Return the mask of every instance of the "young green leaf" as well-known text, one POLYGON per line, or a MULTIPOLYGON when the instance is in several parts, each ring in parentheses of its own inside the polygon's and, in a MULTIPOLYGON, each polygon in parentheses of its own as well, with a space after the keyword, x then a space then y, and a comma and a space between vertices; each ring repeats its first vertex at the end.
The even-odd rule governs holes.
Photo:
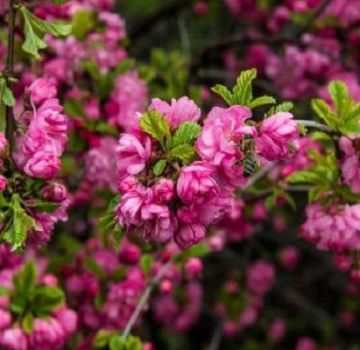
POLYGON ((52 286, 48 286, 38 285, 35 290, 31 306, 33 311, 38 315, 47 315, 60 306, 63 305, 65 299, 64 293, 60 288, 52 286))
POLYGON ((34 316, 31 312, 27 312, 22 320, 22 324, 21 322, 22 328, 25 332, 25 333, 29 334, 32 332, 34 323, 34 316))
POLYGON ((251 70, 246 70, 241 72, 239 77, 238 78, 235 86, 233 90, 233 98, 232 100, 233 104, 237 104, 247 106, 249 106, 253 98, 252 87, 253 80, 257 78, 257 73, 256 69, 249 69, 251 70))
POLYGON ((153 168, 153 172, 155 176, 161 176, 164 171, 167 164, 167 161, 164 159, 160 159, 162 160, 157 161, 154 166, 153 168))
POLYGON ((10 107, 14 107, 15 103, 16 102, 12 92, 10 88, 6 87, 4 89, 2 100, 6 106, 10 107))
POLYGON ((211 88, 212 91, 222 97, 225 102, 230 106, 234 103, 233 102, 232 94, 226 86, 219 84, 217 84, 211 88))
POLYGON ((320 99, 314 99, 311 101, 311 105, 313 110, 317 115, 320 118, 329 126, 335 130, 337 130, 338 126, 338 121, 336 117, 333 113, 330 107, 324 100, 320 99))
POLYGON ((249 108, 253 109, 260 106, 271 104, 275 104, 276 102, 276 101, 273 97, 264 95, 266 96, 263 96, 256 98, 250 102, 249 107, 249 108))
POLYGON ((175 147, 184 144, 192 144, 195 139, 199 136, 201 129, 201 128, 198 123, 192 122, 183 122, 176 131, 174 137, 173 135, 172 143, 172 147, 175 147))
POLYGON ((141 117, 140 122, 140 126, 143 131, 152 137, 159 142, 164 150, 167 150, 167 146, 170 142, 171 137, 170 130, 170 125, 167 119, 155 111, 150 110, 141 117))
POLYGON ((347 86, 344 82, 337 80, 338 81, 334 81, 330 82, 328 89, 330 95, 333 102, 334 102, 335 108, 339 117, 339 119, 346 117, 348 113, 352 103, 347 86))
POLYGON ((171 149, 170 154, 171 157, 180 159, 183 163, 185 165, 189 164, 194 158, 196 154, 194 147, 188 144, 183 144, 171 149))

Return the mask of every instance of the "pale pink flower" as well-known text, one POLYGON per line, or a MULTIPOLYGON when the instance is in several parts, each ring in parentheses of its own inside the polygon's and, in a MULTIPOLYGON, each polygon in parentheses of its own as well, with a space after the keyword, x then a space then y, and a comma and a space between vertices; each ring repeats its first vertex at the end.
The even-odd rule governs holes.
POLYGON ((281 158, 285 158, 289 155, 292 142, 294 142, 299 132, 297 124, 293 119, 293 114, 286 112, 279 112, 274 115, 264 120, 261 124, 256 140, 256 142, 259 154, 268 160, 272 161, 281 158))
POLYGON ((7 311, 0 309, 0 331, 1 331, 8 328, 11 324, 12 319, 11 314, 7 311))
POLYGON ((8 145, 8 142, 6 138, 4 133, 2 132, 0 132, 0 157, 4 156, 8 145))
POLYGON ((0 333, 0 346, 5 350, 28 350, 32 349, 28 346, 27 338, 24 332, 19 328, 10 328, 0 333))
POLYGON ((187 121, 191 122, 195 122, 199 120, 201 116, 201 112, 200 108, 196 105, 194 101, 185 96, 177 100, 172 98, 170 105, 165 101, 156 98, 152 100, 150 107, 166 117, 169 121, 172 128, 175 129, 179 127, 183 123, 187 121))
POLYGON ((68 308, 62 308, 62 309, 55 311, 54 315, 55 317, 62 327, 64 331, 66 337, 70 336, 76 331, 78 323, 78 317, 75 311, 72 310, 68 308))

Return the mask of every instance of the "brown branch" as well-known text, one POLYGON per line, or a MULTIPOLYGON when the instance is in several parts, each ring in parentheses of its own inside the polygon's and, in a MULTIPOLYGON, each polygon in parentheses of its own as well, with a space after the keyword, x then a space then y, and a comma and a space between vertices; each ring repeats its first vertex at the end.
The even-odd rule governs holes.
MULTIPOLYGON (((16 9, 15 8, 15 0, 9 0, 9 5, 8 28, 8 35, 7 52, 6 63, 4 71, 4 75, 6 79, 7 86, 11 89, 14 76, 14 57, 15 35, 16 9)), ((6 106, 6 137, 9 143, 10 149, 10 155, 14 145, 15 121, 14 117, 13 108, 6 106)))

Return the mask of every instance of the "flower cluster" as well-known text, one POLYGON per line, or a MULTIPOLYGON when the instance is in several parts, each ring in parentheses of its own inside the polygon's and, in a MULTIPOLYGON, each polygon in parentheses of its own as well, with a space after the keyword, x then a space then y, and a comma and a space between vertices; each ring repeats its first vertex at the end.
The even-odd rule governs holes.
POLYGON ((146 240, 164 242, 174 239, 180 248, 189 247, 204 238, 207 227, 218 221, 227 213, 231 211, 235 189, 246 183, 246 170, 247 162, 263 164, 269 161, 284 159, 290 155, 298 133, 298 128, 290 112, 278 112, 265 119, 257 125, 247 123, 252 116, 250 108, 238 105, 227 108, 214 107, 208 115, 202 128, 196 122, 201 118, 201 112, 194 102, 185 96, 177 100, 172 100, 171 104, 157 99, 153 100, 148 113, 139 118, 139 130, 121 135, 118 147, 119 190, 122 197, 116 211, 117 218, 120 225, 125 226, 130 234, 136 233, 146 240), (163 166, 159 175, 157 167, 162 161, 163 166), (164 135, 155 134, 161 129, 165 130, 164 135), (177 146, 171 146, 171 142, 183 142, 177 146), (190 138, 190 142, 186 144, 186 138, 190 138), (195 148, 191 147, 195 140, 195 148))

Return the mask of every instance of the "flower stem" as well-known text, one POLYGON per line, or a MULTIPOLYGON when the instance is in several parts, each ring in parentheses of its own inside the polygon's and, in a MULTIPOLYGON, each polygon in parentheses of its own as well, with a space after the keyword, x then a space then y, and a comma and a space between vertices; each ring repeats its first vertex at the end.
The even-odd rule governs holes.
POLYGON ((327 126, 323 124, 319 123, 315 121, 309 120, 297 120, 295 121, 299 124, 301 124, 307 127, 319 129, 319 130, 330 133, 334 133, 334 130, 327 126))

